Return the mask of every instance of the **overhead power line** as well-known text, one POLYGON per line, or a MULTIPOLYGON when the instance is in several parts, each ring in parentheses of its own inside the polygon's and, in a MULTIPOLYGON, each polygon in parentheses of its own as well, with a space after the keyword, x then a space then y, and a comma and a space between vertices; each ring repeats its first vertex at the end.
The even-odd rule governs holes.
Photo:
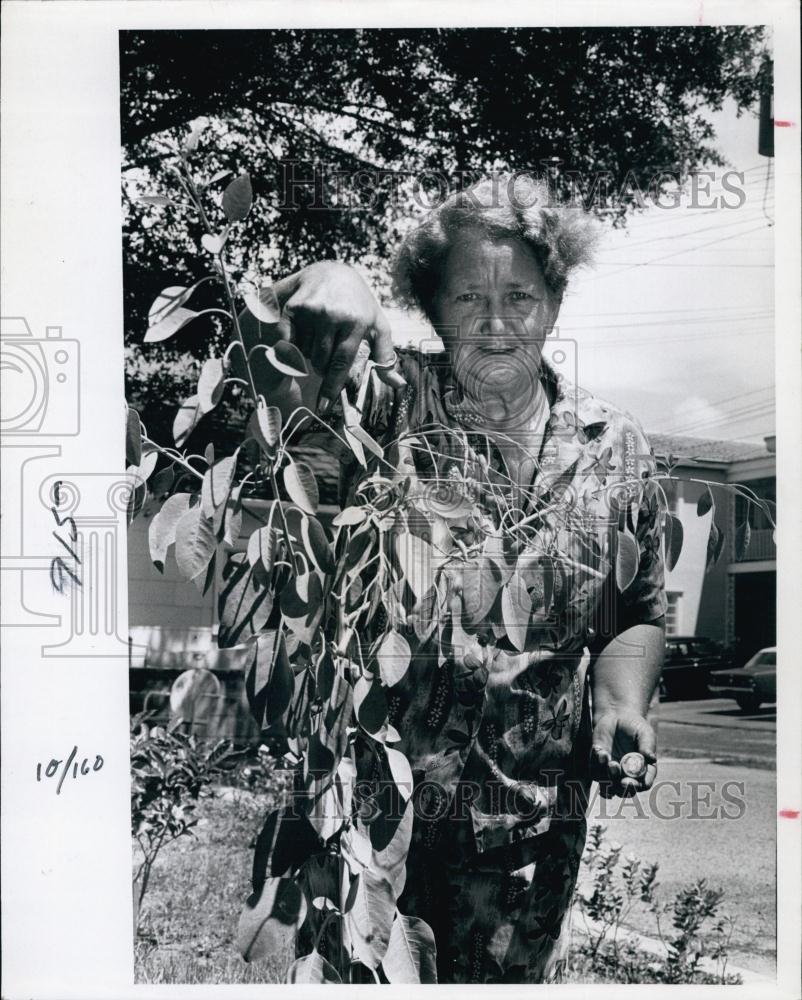
POLYGON ((744 231, 715 239, 701 245, 701 247, 690 249, 684 248, 673 252, 647 261, 630 264, 607 275, 579 279, 587 283, 600 280, 607 280, 612 277, 635 268, 654 264, 705 247, 739 238, 767 228, 766 223, 760 225, 744 231))

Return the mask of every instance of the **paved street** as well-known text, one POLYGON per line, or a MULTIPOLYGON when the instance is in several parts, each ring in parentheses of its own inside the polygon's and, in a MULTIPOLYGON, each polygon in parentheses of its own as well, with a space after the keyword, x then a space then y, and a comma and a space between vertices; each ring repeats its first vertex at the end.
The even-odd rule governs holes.
POLYGON ((721 763, 736 762, 754 766, 775 767, 776 706, 765 706, 754 714, 744 714, 732 700, 719 698, 694 701, 677 701, 661 702, 658 711, 658 738, 661 754, 670 756, 711 758, 721 763))
MULTIPOLYGON (((776 797, 774 765, 775 708, 747 717, 729 700, 710 700, 689 702, 665 702, 660 705, 659 737, 660 753, 658 781, 650 796, 639 796, 640 810, 633 800, 597 801, 591 811, 592 820, 606 825, 608 839, 623 845, 623 855, 632 853, 646 862, 659 861, 660 897, 667 902, 680 887, 704 876, 710 887, 725 890, 720 910, 736 918, 730 962, 765 975, 775 974, 776 797)), ((631 927, 648 935, 656 935, 653 918, 640 912, 629 921, 631 927)), ((664 919, 664 931, 671 932, 670 916, 664 919)))

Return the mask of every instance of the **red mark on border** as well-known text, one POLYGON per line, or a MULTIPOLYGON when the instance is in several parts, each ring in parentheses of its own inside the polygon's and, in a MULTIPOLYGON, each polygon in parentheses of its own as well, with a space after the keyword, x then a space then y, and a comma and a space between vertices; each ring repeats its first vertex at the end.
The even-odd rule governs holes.
POLYGON ((787 128, 794 127, 795 123, 790 120, 774 120, 774 127, 787 128))
POLYGON ((799 818, 800 814, 799 810, 785 809, 780 809, 778 815, 782 818, 795 819, 799 818))

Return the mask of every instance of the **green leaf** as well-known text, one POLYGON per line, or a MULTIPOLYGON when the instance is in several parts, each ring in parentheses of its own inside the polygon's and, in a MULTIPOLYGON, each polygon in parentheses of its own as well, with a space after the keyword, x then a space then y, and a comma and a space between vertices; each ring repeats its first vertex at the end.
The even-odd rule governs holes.
POLYGON ((222 397, 224 389, 224 376, 222 360, 218 358, 210 358, 204 362, 198 382, 198 398, 200 407, 204 414, 214 409, 222 397))
POLYGON ((305 551, 319 571, 324 574, 332 574, 335 567, 334 558, 331 548, 322 526, 318 520, 311 516, 304 516, 301 521, 301 536, 305 551))
POLYGON ((380 459, 384 457, 384 450, 366 430, 362 426, 358 425, 352 425, 347 428, 351 436, 355 437, 361 444, 380 459))
POLYGON ((373 736, 378 736, 386 725, 388 712, 388 705, 384 687, 375 680, 369 680, 365 677, 358 677, 354 685, 354 708, 357 719, 362 727, 373 736))
POLYGON ((260 287, 257 291, 248 293, 244 295, 245 304, 251 313, 261 322, 268 324, 277 324, 281 318, 281 310, 272 284, 267 284, 260 287))
POLYGON ((296 378, 306 377, 308 373, 304 357, 296 346, 287 341, 281 340, 274 345, 265 347, 264 352, 271 365, 282 374, 296 378))
POLYGON ((416 598, 420 600, 427 592, 432 583, 433 575, 436 565, 432 546, 424 539, 408 531, 393 531, 393 540, 397 560, 406 582, 409 586, 416 598))
POLYGON ((405 676, 411 661, 411 651, 406 638, 397 632, 389 632, 384 638, 377 652, 377 656, 382 680, 386 686, 390 687, 397 683, 405 676))
POLYGON ((141 459, 141 437, 140 416, 136 409, 128 407, 126 418, 126 465, 139 466, 141 459))
POLYGON ((342 980, 334 966, 315 950, 295 961, 289 966, 286 982, 294 984, 311 984, 342 983, 342 980))
POLYGON ((367 510, 362 507, 351 506, 345 509, 333 518, 332 524, 337 527, 357 525, 362 523, 368 516, 367 510))
POLYGON ((178 522, 175 532, 175 557, 180 572, 185 579, 192 580, 205 571, 215 551, 216 541, 211 520, 202 513, 200 506, 195 506, 186 511, 178 522))
POLYGON ((222 252, 227 240, 227 231, 224 231, 218 234, 204 234, 201 238, 201 245, 206 251, 216 256, 222 252))
POLYGON ((524 651, 529 621, 532 610, 531 600, 524 582, 519 573, 515 571, 508 582, 502 589, 502 616, 507 635, 514 647, 520 651, 524 651))
POLYGON ((283 633, 277 640, 275 633, 257 635, 254 653, 246 679, 246 693, 251 710, 261 728, 275 722, 282 717, 290 705, 295 690, 294 677, 288 658, 283 633))
POLYGON ((343 434, 357 461, 362 468, 367 468, 367 464, 362 443, 351 432, 351 431, 346 425, 343 429, 343 434))
POLYGON ((345 923, 358 959, 369 968, 377 969, 387 951, 395 912, 395 896, 392 884, 386 878, 376 875, 368 868, 361 873, 355 899, 352 908, 345 916, 345 923))
POLYGON ((382 961, 382 968, 390 984, 437 984, 435 937, 431 928, 423 919, 413 916, 408 916, 397 912, 392 927, 387 951, 382 961))
POLYGON ((264 444, 263 450, 271 454, 279 440, 282 427, 282 418, 280 410, 274 406, 268 406, 260 399, 257 405, 256 412, 257 424, 263 440, 259 440, 260 445, 264 444))
POLYGON ((309 856, 316 851, 319 845, 317 836, 302 813, 294 809, 293 805, 288 805, 283 808, 272 811, 268 816, 255 844, 252 874, 252 884, 254 891, 259 891, 267 877, 280 877, 298 869, 309 856))
POLYGON ((155 475, 151 484, 151 491, 154 497, 158 498, 169 492, 175 481, 175 475, 174 466, 171 465, 161 470, 155 475))
POLYGON ((406 865, 412 834, 414 815, 414 807, 411 800, 404 802, 395 784, 385 780, 373 800, 379 811, 367 826, 367 832, 372 846, 371 871, 386 878, 392 886, 396 898, 400 895, 405 881, 406 865))
POLYGON ((709 511, 715 507, 713 496, 709 485, 697 500, 697 516, 703 516, 709 511))
POLYGON ((229 222, 243 221, 248 215, 252 202, 252 188, 249 175, 244 173, 232 181, 226 188, 223 194, 222 205, 224 213, 229 222))
POLYGON ((413 779, 411 766, 407 757, 400 751, 385 745, 385 751, 390 769, 400 795, 405 802, 410 799, 413 787, 413 779))
POLYGON ((177 308, 184 305, 201 283, 209 279, 202 279, 189 287, 181 286, 171 286, 162 290, 149 309, 148 317, 149 325, 154 325, 165 319, 177 308))
POLYGON ((250 564, 254 569, 260 565, 267 574, 271 574, 274 564, 277 542, 277 530, 271 527, 265 526, 254 531, 249 538, 247 549, 247 557, 250 564))
POLYGON ((238 452, 231 456, 227 457, 214 464, 204 475, 201 493, 201 509, 207 517, 212 518, 217 510, 225 506, 228 499, 236 469, 238 452))
POLYGON ((142 455, 139 466, 130 466, 126 471, 131 480, 137 487, 146 483, 154 471, 158 461, 159 454, 156 450, 151 450, 142 455))
POLYGON ((463 566, 461 583, 463 611, 470 623, 475 625, 484 621, 495 601, 503 581, 500 571, 494 562, 484 557, 480 562, 469 562, 463 566))
POLYGON ((189 508, 190 494, 186 493, 180 493, 172 496, 167 499, 152 520, 149 527, 149 548, 152 561, 159 571, 163 572, 166 555, 169 546, 175 542, 177 525, 189 508))
POLYGON ((616 583, 619 591, 623 592, 631 585, 637 574, 639 563, 639 551, 637 542, 630 533, 618 530, 617 534, 616 567, 616 583))
POLYGON ((192 395, 183 402, 176 415, 173 425, 173 435, 176 446, 182 448, 203 415, 197 395, 192 395))
POLYGON ((291 579, 282 590, 280 597, 280 607, 287 626, 300 642, 311 643, 323 612, 322 597, 323 593, 320 578, 317 572, 313 571, 303 575, 302 582, 299 586, 299 578, 291 579))
POLYGON ((178 306, 162 319, 149 327, 144 338, 144 343, 153 343, 165 341, 177 333, 198 316, 197 312, 178 306))
POLYGON ((273 607, 273 594, 260 583, 244 553, 234 553, 230 558, 224 570, 224 583, 218 598, 219 627, 217 644, 223 649, 243 642, 262 631, 267 622, 273 607))
POLYGON ((239 922, 237 942, 240 953, 246 961, 271 957, 283 953, 295 931, 304 922, 307 907, 303 892, 294 879, 286 878, 268 878, 260 891, 252 894, 247 901, 239 922))
POLYGON ((291 500, 304 511, 309 514, 314 514, 317 509, 319 501, 319 495, 317 483, 313 472, 309 466, 303 462, 291 461, 283 470, 284 485, 291 500))
POLYGON ((679 518, 669 513, 667 517, 670 527, 667 540, 668 542, 666 554, 666 567, 670 572, 676 564, 682 550, 684 534, 684 530, 681 522, 679 518))
POLYGON ((162 207, 176 204, 173 200, 168 197, 159 195, 142 195, 137 197, 137 201, 145 204, 162 207))
POLYGON ((711 520, 707 543, 706 566, 706 571, 709 571, 717 562, 723 549, 724 541, 724 534, 719 528, 714 519, 711 520))

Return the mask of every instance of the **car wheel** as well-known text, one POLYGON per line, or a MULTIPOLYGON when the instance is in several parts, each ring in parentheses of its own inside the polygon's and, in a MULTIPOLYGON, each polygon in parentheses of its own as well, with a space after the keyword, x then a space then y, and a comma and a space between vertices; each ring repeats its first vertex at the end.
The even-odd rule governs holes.
POLYGON ((758 696, 754 695, 742 695, 735 699, 737 704, 742 711, 751 714, 755 713, 759 710, 761 702, 758 696))

